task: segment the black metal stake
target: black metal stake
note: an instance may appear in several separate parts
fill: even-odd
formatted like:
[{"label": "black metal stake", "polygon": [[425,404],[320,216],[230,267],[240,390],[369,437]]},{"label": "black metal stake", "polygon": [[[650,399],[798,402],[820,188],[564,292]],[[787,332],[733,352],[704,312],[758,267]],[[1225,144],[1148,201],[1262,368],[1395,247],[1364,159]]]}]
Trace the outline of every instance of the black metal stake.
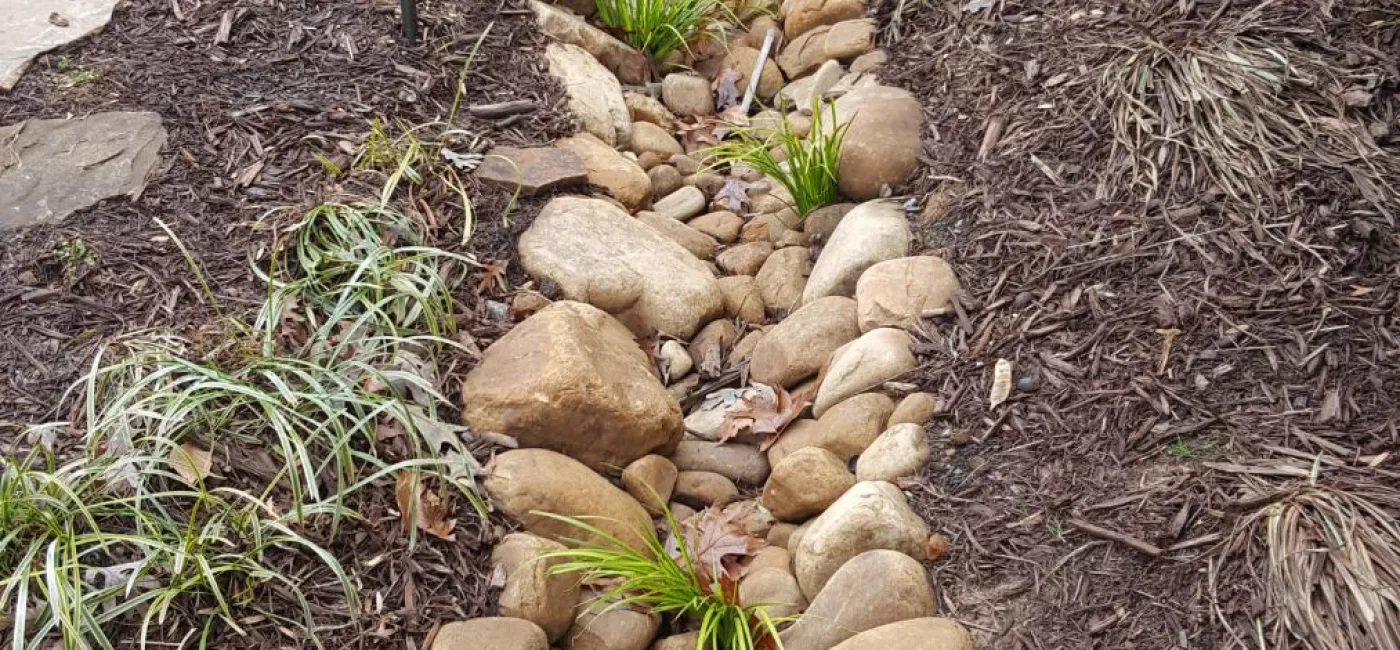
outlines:
[{"label": "black metal stake", "polygon": [[416,4],[416,0],[400,0],[401,4],[401,14],[403,25],[403,36],[408,46],[415,46],[418,42],[418,21]]}]

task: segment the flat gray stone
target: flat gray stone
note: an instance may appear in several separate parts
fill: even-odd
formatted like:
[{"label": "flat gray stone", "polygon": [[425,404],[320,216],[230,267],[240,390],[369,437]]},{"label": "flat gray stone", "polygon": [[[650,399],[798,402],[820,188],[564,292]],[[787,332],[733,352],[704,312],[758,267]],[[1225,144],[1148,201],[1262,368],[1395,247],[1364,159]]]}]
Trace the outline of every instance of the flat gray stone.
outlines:
[{"label": "flat gray stone", "polygon": [[587,181],[588,171],[580,157],[574,152],[554,147],[534,147],[528,148],[496,147],[489,151],[474,173],[476,177],[485,182],[514,191],[517,187],[523,193],[529,195],[561,185],[579,184]]},{"label": "flat gray stone", "polygon": [[136,195],[143,189],[149,175],[160,162],[159,152],[168,138],[158,114],[147,112],[108,112],[72,119],[33,120],[0,127],[0,229],[60,220],[101,200],[121,195]]},{"label": "flat gray stone", "polygon": [[9,91],[19,80],[33,59],[44,52],[80,39],[99,30],[109,22],[117,0],[0,0],[0,90]]}]

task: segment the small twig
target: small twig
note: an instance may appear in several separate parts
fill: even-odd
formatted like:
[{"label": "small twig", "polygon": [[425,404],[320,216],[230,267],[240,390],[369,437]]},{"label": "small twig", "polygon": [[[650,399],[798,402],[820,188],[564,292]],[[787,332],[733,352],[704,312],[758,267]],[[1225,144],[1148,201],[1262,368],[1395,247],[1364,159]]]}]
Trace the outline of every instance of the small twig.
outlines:
[{"label": "small twig", "polygon": [[1148,555],[1158,557],[1163,553],[1162,549],[1152,544],[1131,536],[1099,527],[1081,520],[1071,519],[1068,523],[1078,529],[1090,535],[1124,544]]},{"label": "small twig", "polygon": [[489,104],[472,105],[466,108],[466,112],[473,117],[488,119],[496,119],[518,114],[532,112],[538,107],[532,100],[513,100]]},{"label": "small twig", "polygon": [[757,88],[763,68],[768,58],[775,36],[774,28],[769,28],[767,32],[754,68],[750,76],[745,95],[740,106],[742,114],[747,115]]}]

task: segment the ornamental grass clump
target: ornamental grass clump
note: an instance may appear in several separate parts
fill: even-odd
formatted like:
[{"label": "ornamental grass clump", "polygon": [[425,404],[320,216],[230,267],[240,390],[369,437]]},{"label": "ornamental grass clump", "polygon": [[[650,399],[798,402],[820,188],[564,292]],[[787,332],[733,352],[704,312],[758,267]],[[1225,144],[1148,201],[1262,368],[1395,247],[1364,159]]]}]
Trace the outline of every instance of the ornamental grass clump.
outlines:
[{"label": "ornamental grass clump", "polygon": [[811,128],[806,138],[800,136],[786,116],[781,117],[777,128],[770,132],[750,126],[739,126],[731,131],[736,137],[704,150],[721,165],[744,165],[779,183],[792,198],[793,207],[800,217],[818,208],[840,202],[837,173],[843,141],[848,124],[838,124],[834,104],[828,104],[825,111],[819,101],[814,99]]}]

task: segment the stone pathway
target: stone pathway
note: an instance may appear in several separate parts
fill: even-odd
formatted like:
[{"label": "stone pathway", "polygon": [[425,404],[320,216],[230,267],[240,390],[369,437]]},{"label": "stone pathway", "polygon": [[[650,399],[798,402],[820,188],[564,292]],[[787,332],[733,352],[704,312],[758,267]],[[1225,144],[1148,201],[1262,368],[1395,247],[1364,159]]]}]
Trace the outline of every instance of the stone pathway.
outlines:
[{"label": "stone pathway", "polygon": [[105,27],[111,17],[118,0],[0,0],[0,91],[9,91],[15,86],[33,59],[42,53],[85,37]]},{"label": "stone pathway", "polygon": [[[903,204],[885,197],[915,173],[923,123],[919,103],[908,92],[878,83],[883,54],[873,49],[875,27],[862,0],[787,0],[781,22],[762,16],[694,66],[701,74],[674,71],[657,84],[643,86],[635,51],[562,7],[533,3],[541,28],[554,39],[544,57],[566,89],[580,132],[545,149],[489,151],[483,180],[527,192],[578,183],[580,174],[604,196],[565,196],[552,200],[519,240],[519,261],[532,279],[558,288],[558,302],[534,300],[536,311],[488,349],[462,386],[463,416],[474,428],[512,435],[522,447],[499,455],[488,467],[484,486],[495,504],[528,531],[507,536],[493,556],[507,575],[498,618],[458,622],[445,627],[433,646],[439,650],[473,648],[489,636],[493,649],[544,650],[550,645],[605,650],[692,650],[694,633],[658,639],[659,617],[594,605],[595,592],[564,576],[551,576],[541,555],[579,532],[537,512],[592,518],[604,531],[634,543],[665,505],[681,520],[709,507],[740,513],[745,529],[768,544],[746,567],[738,592],[744,603],[766,603],[772,615],[797,618],[781,635],[786,650],[962,650],[973,646],[963,626],[939,617],[925,562],[942,541],[909,506],[898,482],[917,475],[931,454],[925,428],[939,401],[896,381],[919,365],[908,329],[946,310],[959,283],[946,261],[916,251]],[[698,147],[677,135],[717,112],[716,80],[725,69],[741,76],[736,87],[745,88],[768,28],[787,40],[761,68],[757,100],[767,106],[779,93],[793,101],[829,100],[846,132],[837,176],[842,195],[853,201],[798,216],[781,186],[748,170],[706,170]],[[758,434],[748,408],[793,399],[802,407],[779,422],[780,436]],[[767,109],[751,123],[777,125],[784,116]],[[809,112],[794,111],[787,121],[810,125]],[[748,387],[735,382],[746,364]],[[635,341],[655,341],[651,355]]]}]

